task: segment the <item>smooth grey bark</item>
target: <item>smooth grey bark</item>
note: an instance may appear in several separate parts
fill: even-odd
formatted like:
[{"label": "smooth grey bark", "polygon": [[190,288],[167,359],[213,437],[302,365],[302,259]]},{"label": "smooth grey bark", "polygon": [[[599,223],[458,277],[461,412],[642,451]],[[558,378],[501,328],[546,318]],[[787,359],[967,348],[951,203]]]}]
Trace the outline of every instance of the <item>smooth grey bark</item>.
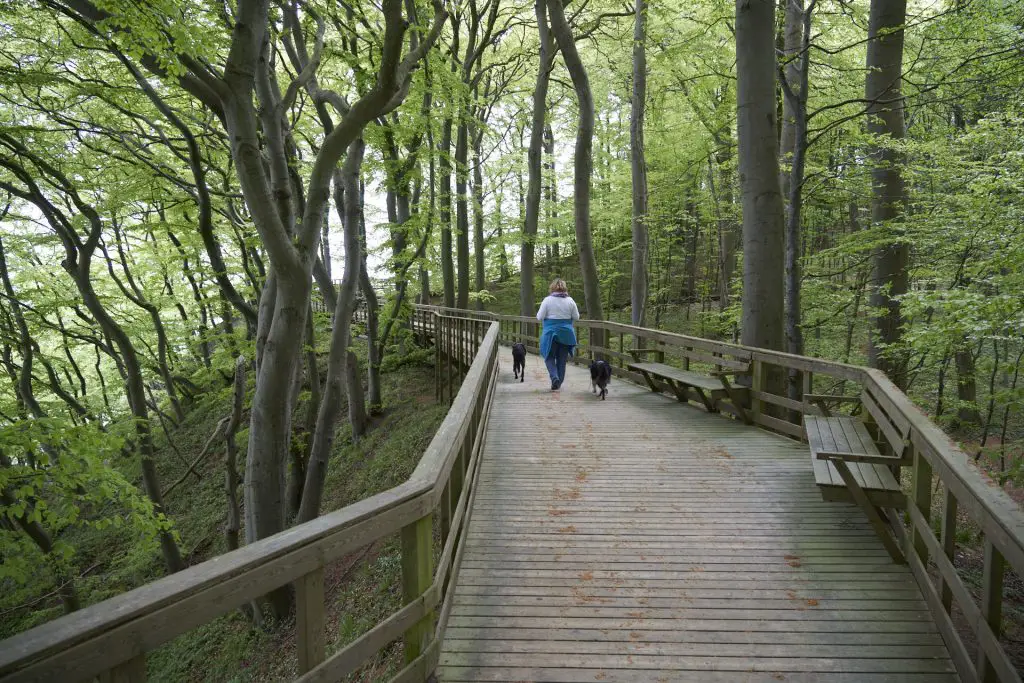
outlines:
[{"label": "smooth grey bark", "polygon": [[442,123],[442,133],[439,145],[439,172],[441,179],[439,197],[439,215],[441,226],[440,252],[443,286],[443,302],[445,307],[455,307],[455,279],[452,246],[451,185],[451,162],[450,155],[453,120],[448,116]]},{"label": "smooth grey bark", "polygon": [[[592,150],[595,121],[593,96],[586,71],[576,46],[572,31],[566,19],[560,0],[549,0],[547,4],[551,28],[570,75],[576,94],[579,113],[574,162],[574,222],[587,314],[590,319],[603,320],[601,293],[593,247],[590,220],[591,179],[593,168]],[[590,341],[592,345],[602,346],[604,333],[594,330]]]},{"label": "smooth grey bark", "polygon": [[520,273],[520,315],[529,316],[535,314],[535,275],[534,270],[536,237],[538,230],[543,179],[542,174],[542,151],[544,139],[547,99],[553,55],[550,31],[547,20],[546,0],[535,0],[535,12],[539,34],[539,60],[533,95],[533,103],[530,139],[527,156],[528,181],[525,202],[525,217],[521,238]]},{"label": "smooth grey bark", "polygon": [[888,241],[874,251],[870,299],[870,306],[883,312],[874,319],[874,328],[869,336],[869,363],[885,372],[898,387],[906,388],[907,359],[905,354],[889,347],[900,343],[903,321],[899,299],[909,288],[908,264],[911,246],[901,239],[901,230],[895,225],[903,215],[906,202],[906,191],[902,172],[903,156],[893,145],[904,138],[904,102],[901,88],[906,0],[872,0],[870,8],[866,65],[865,97],[869,103],[867,109],[867,130],[875,139],[870,148],[872,187],[871,217],[873,226],[881,231]]},{"label": "smooth grey bark", "polygon": [[[773,0],[736,0],[737,90],[737,123],[740,183],[742,192],[744,262],[741,341],[745,345],[778,350],[783,349],[783,263],[784,227],[783,204],[779,180],[776,128],[774,4]],[[778,390],[778,378],[773,378],[772,389]]]},{"label": "smooth grey bark", "polygon": [[644,326],[646,319],[646,310],[648,291],[648,252],[649,242],[647,221],[648,205],[647,168],[644,144],[644,118],[645,114],[647,70],[646,59],[646,0],[635,0],[635,10],[633,44],[632,92],[630,126],[632,201],[632,246],[631,315],[632,325]]},{"label": "smooth grey bark", "polygon": [[462,103],[459,110],[455,154],[456,195],[455,199],[456,209],[457,292],[456,297],[456,308],[467,309],[469,301],[469,227],[467,190],[469,170],[467,161],[468,151],[468,103]]},{"label": "smooth grey bark", "polygon": [[545,126],[543,144],[543,151],[546,158],[545,168],[547,176],[546,181],[545,199],[547,203],[547,213],[546,217],[548,238],[550,242],[550,258],[556,262],[560,260],[560,233],[557,222],[558,215],[557,170],[555,155],[555,142],[550,121]]},{"label": "smooth grey bark", "polygon": [[[367,264],[366,249],[362,250],[361,266],[359,270],[359,286],[366,302],[367,312],[367,328],[366,332],[368,352],[367,383],[367,398],[370,414],[378,414],[382,409],[382,395],[380,377],[381,359],[379,353],[381,346],[378,341],[379,337],[379,304],[377,296],[370,279]],[[366,244],[365,207],[363,200],[365,190],[365,183],[360,183],[360,194],[359,233],[362,244]]]},{"label": "smooth grey bark", "polygon": [[981,420],[980,412],[977,403],[977,387],[975,358],[971,349],[966,347],[956,350],[955,359],[957,375],[957,397],[959,404],[957,412],[958,419],[961,424],[972,425],[980,424]]},{"label": "smooth grey bark", "polygon": [[[482,151],[483,125],[475,124],[470,131],[473,139],[473,179],[472,188],[474,211],[474,251],[475,261],[474,265],[475,281],[475,287],[478,293],[482,292],[486,287],[485,257],[484,220],[484,202],[482,162]],[[478,297],[475,306],[476,310],[484,310],[484,300]]]},{"label": "smooth grey bark", "polygon": [[[782,31],[783,48],[782,53],[784,78],[793,94],[798,97],[804,92],[800,89],[802,56],[800,52],[803,42],[803,12],[804,0],[779,0],[784,6],[784,23]],[[779,147],[781,172],[780,180],[783,196],[788,201],[790,193],[791,171],[796,141],[796,114],[795,109],[800,103],[789,96],[783,88],[780,142]]]},{"label": "smooth grey bark", "polygon": [[346,385],[351,323],[362,264],[362,252],[359,233],[359,222],[362,209],[359,182],[365,145],[362,139],[357,139],[349,147],[341,177],[344,199],[344,230],[345,266],[335,314],[328,363],[327,376],[323,390],[309,461],[306,470],[306,480],[296,522],[301,523],[314,519],[319,515],[329,456],[335,440],[337,419],[346,390]]},{"label": "smooth grey bark", "polygon": [[[796,355],[803,355],[803,341],[801,317],[801,275],[800,268],[803,189],[808,141],[807,136],[807,102],[809,79],[811,24],[817,0],[811,0],[806,10],[802,10],[802,0],[788,0],[786,20],[786,37],[788,50],[790,20],[796,21],[798,33],[793,59],[786,67],[782,83],[786,105],[785,110],[792,118],[792,122],[783,122],[783,143],[787,144],[786,136],[791,136],[792,154],[791,167],[785,187],[789,190],[786,216],[785,277],[786,310],[785,331],[787,352]],[[790,371],[788,396],[797,401],[802,394],[802,373]]]},{"label": "smooth grey bark", "polygon": [[227,522],[225,526],[225,536],[226,546],[229,551],[238,549],[241,518],[238,496],[239,476],[237,466],[237,451],[236,434],[241,425],[242,411],[246,389],[246,374],[247,362],[244,356],[240,355],[236,358],[232,410],[225,432],[226,447],[225,454],[225,492],[227,503]]}]

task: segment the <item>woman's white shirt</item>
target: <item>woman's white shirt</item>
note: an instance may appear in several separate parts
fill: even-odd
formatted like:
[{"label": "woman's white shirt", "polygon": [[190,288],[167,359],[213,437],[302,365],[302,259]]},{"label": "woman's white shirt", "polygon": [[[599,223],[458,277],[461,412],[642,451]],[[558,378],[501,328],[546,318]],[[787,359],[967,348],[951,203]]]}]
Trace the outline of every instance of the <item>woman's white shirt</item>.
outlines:
[{"label": "woman's white shirt", "polygon": [[580,316],[577,305],[571,297],[558,297],[549,295],[542,302],[537,314],[537,320],[542,321],[549,318],[554,319],[569,319],[575,321],[580,319]]}]

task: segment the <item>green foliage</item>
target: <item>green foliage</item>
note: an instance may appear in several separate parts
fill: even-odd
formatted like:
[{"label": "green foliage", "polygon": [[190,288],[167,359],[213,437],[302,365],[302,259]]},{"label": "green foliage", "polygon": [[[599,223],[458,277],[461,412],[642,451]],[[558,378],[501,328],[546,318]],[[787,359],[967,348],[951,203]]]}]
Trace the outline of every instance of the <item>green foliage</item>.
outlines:
[{"label": "green foliage", "polygon": [[[36,419],[0,427],[0,451],[8,454],[11,464],[0,469],[0,488],[13,498],[10,504],[0,503],[0,516],[11,524],[0,526],[0,545],[4,561],[0,570],[0,582],[12,581],[20,587],[38,580],[36,569],[41,566],[71,567],[75,562],[76,547],[59,536],[73,530],[91,529],[97,532],[126,527],[135,539],[139,552],[151,554],[156,550],[156,536],[160,530],[172,528],[168,518],[155,512],[149,500],[110,463],[120,456],[121,442],[92,426],[75,427],[55,419]],[[52,552],[44,557],[39,547],[14,528],[23,520],[39,524],[56,538]]]}]

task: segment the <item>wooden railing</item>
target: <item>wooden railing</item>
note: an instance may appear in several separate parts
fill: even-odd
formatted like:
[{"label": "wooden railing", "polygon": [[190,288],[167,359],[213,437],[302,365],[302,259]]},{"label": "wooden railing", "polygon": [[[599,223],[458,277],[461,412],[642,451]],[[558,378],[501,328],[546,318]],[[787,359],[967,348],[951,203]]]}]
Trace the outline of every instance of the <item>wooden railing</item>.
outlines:
[{"label": "wooden railing", "polygon": [[[534,318],[417,306],[412,321],[413,333],[434,340],[438,398],[452,401],[451,409],[410,479],[400,486],[264,540],[0,642],[0,681],[79,681],[110,672],[113,680],[140,681],[145,678],[145,654],[180,634],[231,611],[276,588],[294,583],[297,596],[296,624],[301,681],[339,680],[397,638],[404,637],[407,665],[393,680],[425,681],[435,667],[451,604],[449,588],[457,578],[461,548],[459,541],[472,505],[473,486],[498,368],[498,341],[522,341],[536,349],[539,326]],[[906,516],[889,515],[889,522],[902,542],[908,562],[964,683],[1021,680],[1000,641],[1004,576],[1007,566],[1024,576],[1024,514],[1004,492],[989,485],[961,450],[879,371],[611,322],[582,320],[578,325],[578,363],[597,356],[610,360],[617,375],[639,380],[628,368],[633,347],[653,351],[661,362],[712,371],[716,358],[750,361],[749,387],[741,399],[757,426],[797,439],[802,438],[801,416],[823,412],[819,404],[790,398],[783,385],[771,378],[797,373],[804,395],[829,395],[841,407],[865,390],[889,417],[909,425],[907,444],[895,444],[888,429],[875,429],[879,444],[909,455],[910,466],[900,469],[911,498]],[[325,657],[323,582],[324,567],[355,549],[394,533],[401,533],[405,606],[342,650]],[[958,527],[964,518],[983,537],[984,561],[979,598],[974,597],[953,563]],[[440,561],[433,565],[435,527],[441,544]],[[933,520],[933,492],[941,491],[941,503]],[[954,626],[953,605],[962,616]],[[957,627],[971,632],[965,641]]]},{"label": "wooden railing", "polygon": [[[660,361],[694,370],[713,370],[715,356],[752,362],[745,408],[757,426],[797,439],[804,439],[802,415],[822,415],[820,405],[789,397],[784,381],[771,381],[796,373],[803,395],[821,394],[835,396],[835,406],[856,405],[856,397],[865,389],[889,416],[910,426],[906,444],[888,443],[894,436],[874,426],[875,437],[891,452],[902,452],[912,464],[896,471],[910,495],[905,516],[890,512],[887,519],[904,547],[907,561],[947,645],[963,683],[1020,683],[1021,677],[1000,642],[1004,580],[1007,564],[1019,576],[1024,578],[1024,513],[1004,491],[989,484],[958,447],[879,370],[604,321],[582,320],[576,324],[580,346],[574,360],[580,364],[598,356],[611,362],[614,374],[643,382],[628,366],[631,348],[653,349]],[[978,599],[974,597],[953,563],[958,527],[968,526],[980,535],[985,557]],[[499,322],[503,342],[521,341],[536,350],[539,328],[536,318],[419,306],[420,310]],[[932,496],[939,490],[942,499],[933,514]],[[962,616],[954,626],[953,604]],[[692,363],[693,355],[703,356],[706,362]],[[956,626],[970,631],[966,641]],[[594,338],[603,340],[600,346],[589,342]]]},{"label": "wooden railing", "polygon": [[[102,677],[106,680],[135,683],[146,679],[146,654],[177,636],[239,608],[277,588],[293,584],[296,597],[296,635],[300,681],[336,681],[355,671],[389,643],[404,638],[405,666],[392,680],[424,682],[437,665],[441,637],[447,621],[462,548],[459,541],[467,524],[478,460],[488,419],[498,365],[499,326],[491,321],[420,311],[416,323],[421,330],[444,341],[436,345],[438,367],[444,366],[450,410],[408,481],[399,486],[273,536],[12,637],[0,643],[0,682],[42,681],[68,683]],[[403,607],[361,637],[327,657],[325,653],[324,568],[355,550],[395,533],[401,535]],[[441,547],[435,565],[435,538]]]}]

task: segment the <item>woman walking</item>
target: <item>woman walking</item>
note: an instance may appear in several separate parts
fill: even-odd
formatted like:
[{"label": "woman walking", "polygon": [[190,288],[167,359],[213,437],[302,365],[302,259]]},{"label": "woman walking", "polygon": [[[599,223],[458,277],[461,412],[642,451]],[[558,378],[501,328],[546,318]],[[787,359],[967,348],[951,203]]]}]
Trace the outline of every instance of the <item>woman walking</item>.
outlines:
[{"label": "woman walking", "polygon": [[543,329],[540,341],[540,354],[544,359],[551,381],[551,390],[556,392],[564,381],[567,360],[577,343],[572,323],[580,318],[577,305],[568,294],[566,281],[559,278],[552,281],[549,288],[550,294],[543,300],[537,314],[537,319],[543,323]]}]

